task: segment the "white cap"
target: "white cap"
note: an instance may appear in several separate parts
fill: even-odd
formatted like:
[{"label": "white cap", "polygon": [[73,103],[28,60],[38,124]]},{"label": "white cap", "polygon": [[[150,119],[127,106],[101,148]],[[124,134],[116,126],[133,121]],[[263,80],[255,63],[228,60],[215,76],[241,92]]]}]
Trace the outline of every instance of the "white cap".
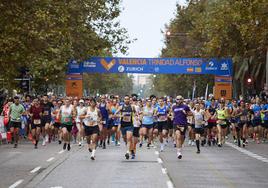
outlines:
[{"label": "white cap", "polygon": [[84,100],[80,99],[79,102],[80,103],[84,103]]}]

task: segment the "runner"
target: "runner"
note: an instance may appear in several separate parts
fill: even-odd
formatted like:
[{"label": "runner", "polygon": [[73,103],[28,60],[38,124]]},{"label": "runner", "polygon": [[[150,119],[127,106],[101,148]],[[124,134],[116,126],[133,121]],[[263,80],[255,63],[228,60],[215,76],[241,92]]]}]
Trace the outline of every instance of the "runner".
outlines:
[{"label": "runner", "polygon": [[11,133],[13,136],[14,144],[14,148],[17,148],[18,144],[19,136],[19,131],[21,128],[21,116],[25,113],[25,109],[24,109],[23,105],[21,105],[19,101],[19,97],[17,96],[15,96],[14,99],[14,103],[10,105],[9,113],[8,113],[10,116],[10,129]]},{"label": "runner", "polygon": [[240,118],[239,120],[237,134],[238,132],[238,134],[242,139],[242,146],[245,147],[246,145],[247,133],[247,129],[246,131],[247,127],[248,117],[249,112],[245,105],[246,104],[242,101],[241,100],[240,104],[238,117]]},{"label": "runner", "polygon": [[88,150],[91,154],[91,160],[95,160],[95,156],[97,145],[98,136],[100,132],[99,125],[100,124],[102,119],[100,110],[97,108],[97,104],[95,99],[91,99],[90,105],[86,110],[85,114],[79,117],[82,119],[84,119],[84,128],[85,134],[87,141],[88,146]]},{"label": "runner", "polygon": [[155,109],[152,105],[152,102],[150,98],[147,98],[146,101],[146,106],[143,107],[141,112],[142,120],[142,125],[140,133],[142,137],[147,136],[148,136],[148,139],[147,148],[150,149],[150,146],[152,142],[153,136],[153,132],[154,118],[154,114],[156,114]]},{"label": "runner", "polygon": [[72,128],[73,124],[72,119],[76,117],[75,111],[73,107],[73,105],[71,105],[71,102],[69,98],[66,98],[64,102],[66,103],[64,105],[60,107],[59,116],[58,118],[61,119],[62,133],[64,143],[63,148],[63,150],[65,150],[67,146],[67,150],[70,151],[71,147],[70,145],[71,135]]},{"label": "runner", "polygon": [[133,120],[133,127],[134,125],[133,134],[133,146],[132,155],[132,159],[135,159],[136,153],[136,146],[139,141],[139,139],[140,133],[139,135],[141,123],[141,118],[140,116],[142,107],[141,105],[141,101],[138,101],[136,104],[137,99],[136,98],[132,99],[134,100],[134,104],[135,112],[136,112],[134,117]]},{"label": "runner", "polygon": [[264,134],[264,135],[267,140],[268,136],[268,99],[267,97],[266,102],[264,101],[265,102],[263,108],[262,107],[263,119],[263,128],[265,129]]},{"label": "runner", "polygon": [[222,144],[225,143],[225,137],[227,133],[227,120],[228,108],[225,107],[225,102],[223,101],[221,101],[219,105],[219,107],[216,111],[217,118],[217,122],[218,136],[217,135],[218,143],[218,147],[222,147]]},{"label": "runner", "polygon": [[51,111],[53,107],[52,103],[50,101],[49,103],[48,95],[44,95],[43,98],[43,102],[41,104],[43,110],[42,114],[43,114],[41,122],[42,124],[42,129],[43,141],[42,145],[45,146],[46,144],[46,143],[50,142],[51,136],[51,118]]},{"label": "runner", "polygon": [[[134,107],[130,105],[130,98],[127,94],[124,98],[124,104],[121,106],[119,108],[116,113],[121,112],[121,123],[119,127],[120,127],[124,140],[126,143],[127,147],[127,151],[124,158],[129,159],[131,151],[133,151],[133,117],[135,113],[135,111]],[[133,153],[132,154],[133,156]]]},{"label": "runner", "polygon": [[184,142],[185,138],[185,135],[187,127],[187,116],[192,114],[188,106],[183,104],[183,97],[181,96],[177,96],[176,99],[176,103],[172,108],[173,118],[173,122],[175,129],[176,144],[177,150],[177,155],[178,159],[181,159],[182,157],[182,146]]},{"label": "runner", "polygon": [[61,120],[59,118],[59,114],[62,103],[62,102],[60,99],[59,101],[55,101],[55,103],[53,105],[54,107],[52,111],[52,117],[54,120],[54,125],[53,123],[54,129],[54,134],[57,135],[59,145],[60,144],[62,143],[62,137],[61,124]]},{"label": "runner", "polygon": [[40,104],[40,102],[38,98],[35,98],[33,101],[33,105],[31,106],[29,111],[31,118],[31,128],[32,138],[34,141],[34,148],[37,149],[38,147],[39,138],[41,131],[41,124],[42,114],[43,110]]},{"label": "runner", "polygon": [[252,123],[254,134],[254,141],[258,144],[260,144],[260,140],[261,126],[261,111],[262,111],[260,100],[259,98],[256,98],[255,102],[252,106],[251,108],[253,112],[253,116]]},{"label": "runner", "polygon": [[85,114],[86,108],[84,105],[84,100],[80,99],[79,101],[79,105],[76,108],[77,115],[76,120],[76,125],[78,129],[78,140],[79,146],[82,146],[83,145],[84,137],[84,127],[82,122],[81,121],[80,116],[84,114]]},{"label": "runner", "polygon": [[200,142],[203,142],[204,138],[204,126],[205,122],[204,119],[205,111],[201,109],[201,105],[198,103],[196,104],[195,105],[195,109],[196,110],[192,111],[194,119],[195,138],[196,142],[197,152],[199,155],[200,151]]},{"label": "runner", "polygon": [[168,135],[168,127],[167,120],[169,111],[168,107],[164,104],[164,102],[163,98],[160,98],[159,101],[159,105],[156,109],[157,116],[158,118],[157,129],[154,130],[154,132],[157,136],[159,133],[160,148],[160,152],[163,152],[165,143]]},{"label": "runner", "polygon": [[214,146],[216,144],[216,140],[215,137],[217,133],[217,129],[216,126],[217,128],[216,111],[217,107],[215,101],[215,99],[211,99],[211,103],[210,104],[207,108],[206,113],[206,117],[208,118],[207,123],[208,121],[207,131],[208,141],[208,145],[211,146],[211,142]]},{"label": "runner", "polygon": [[[195,144],[195,135],[194,128],[195,130],[194,117],[192,116],[187,116],[188,130],[189,138],[188,145],[191,146],[189,145],[194,146]],[[191,112],[195,111],[195,103],[193,101],[189,101],[191,102],[187,102],[190,104],[188,105],[191,111]]]},{"label": "runner", "polygon": [[119,108],[119,103],[118,105],[117,99],[113,98],[115,99],[112,99],[112,103],[109,106],[109,119],[108,121],[112,128],[111,131],[111,135],[113,136],[114,134],[115,138],[115,146],[120,146],[120,129],[119,131],[118,127],[120,123],[120,116],[119,114],[115,114]]},{"label": "runner", "polygon": [[106,96],[104,95],[101,96],[101,101],[99,105],[100,113],[101,111],[102,121],[101,138],[100,147],[101,145],[103,149],[106,149],[106,141],[108,134],[109,129],[108,124],[109,126],[108,121],[109,116],[108,109],[109,111],[108,106],[106,100]]}]

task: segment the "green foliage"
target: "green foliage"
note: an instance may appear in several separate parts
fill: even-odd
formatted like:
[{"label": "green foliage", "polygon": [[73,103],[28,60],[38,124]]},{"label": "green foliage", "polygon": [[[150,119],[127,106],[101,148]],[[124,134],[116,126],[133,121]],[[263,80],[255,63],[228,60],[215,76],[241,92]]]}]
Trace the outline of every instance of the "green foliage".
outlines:
[{"label": "green foliage", "polygon": [[[268,44],[268,2],[265,0],[254,0],[250,1],[240,0],[216,0],[212,1],[204,0],[190,0],[187,7],[182,7],[177,4],[177,13],[175,18],[167,25],[167,29],[172,33],[188,33],[180,36],[171,36],[170,42],[166,42],[166,46],[162,50],[162,57],[220,57],[218,58],[232,57],[234,64],[234,86],[241,85],[236,89],[240,94],[244,89],[244,82],[247,77],[253,77],[256,90],[261,90],[264,84],[265,66],[265,57]],[[203,84],[208,81],[213,82],[212,77],[208,80],[204,80],[198,76],[194,78],[193,76],[187,76],[186,80],[180,82],[186,89],[189,80],[196,79],[200,79]],[[173,81],[169,76],[163,76],[169,79],[165,82]],[[156,87],[159,84],[155,82]]]},{"label": "green foliage", "polygon": [[91,95],[92,94],[96,94],[97,92],[100,94],[113,94],[124,95],[128,94],[128,95],[132,94],[133,86],[132,78],[130,77],[126,74],[84,74],[83,78],[84,82],[84,89],[89,90]]},{"label": "green foliage", "polygon": [[60,1],[50,0],[36,0],[18,1],[0,0],[0,76],[11,83],[14,78],[18,76],[17,68],[24,66],[29,68],[34,78],[37,89],[39,85],[43,84],[47,77],[51,78],[47,81],[53,84],[62,82],[66,68],[67,62],[72,58],[79,60],[83,60],[90,57],[100,55],[105,50],[111,52],[121,51],[125,53],[127,49],[127,44],[131,42],[128,37],[125,29],[120,27],[119,23],[116,19],[120,13],[120,0],[111,0],[107,1],[101,0],[86,0],[82,1],[78,0],[64,0]]}]

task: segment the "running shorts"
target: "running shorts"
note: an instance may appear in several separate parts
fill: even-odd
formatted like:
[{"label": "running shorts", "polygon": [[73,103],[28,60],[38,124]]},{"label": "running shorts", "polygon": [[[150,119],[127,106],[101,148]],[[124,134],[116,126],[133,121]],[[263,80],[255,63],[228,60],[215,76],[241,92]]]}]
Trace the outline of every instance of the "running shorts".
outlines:
[{"label": "running shorts", "polygon": [[98,136],[100,132],[99,127],[100,126],[96,125],[94,126],[84,126],[85,134],[85,136],[90,136],[94,134],[98,134]]},{"label": "running shorts", "polygon": [[187,130],[187,126],[185,125],[186,126],[181,125],[183,126],[179,125],[174,125],[175,129],[175,131],[180,131],[181,135],[185,136],[186,130]]},{"label": "running shorts", "polygon": [[139,135],[140,127],[134,127],[133,130],[133,136],[137,138],[139,138],[139,137],[140,133]]}]

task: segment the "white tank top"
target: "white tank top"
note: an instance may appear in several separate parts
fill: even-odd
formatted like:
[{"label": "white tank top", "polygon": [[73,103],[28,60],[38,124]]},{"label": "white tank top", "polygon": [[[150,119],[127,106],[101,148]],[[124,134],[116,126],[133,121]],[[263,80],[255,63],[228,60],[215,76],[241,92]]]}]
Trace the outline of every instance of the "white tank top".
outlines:
[{"label": "white tank top", "polygon": [[92,113],[90,106],[87,111],[86,117],[87,116],[88,116],[85,120],[85,124],[88,126],[94,126],[98,125],[98,112],[96,107],[95,109]]},{"label": "white tank top", "polygon": [[77,112],[77,116],[76,121],[77,123],[81,122],[80,118],[79,117],[85,113],[86,109],[87,108],[83,107],[77,106],[76,108]]}]

